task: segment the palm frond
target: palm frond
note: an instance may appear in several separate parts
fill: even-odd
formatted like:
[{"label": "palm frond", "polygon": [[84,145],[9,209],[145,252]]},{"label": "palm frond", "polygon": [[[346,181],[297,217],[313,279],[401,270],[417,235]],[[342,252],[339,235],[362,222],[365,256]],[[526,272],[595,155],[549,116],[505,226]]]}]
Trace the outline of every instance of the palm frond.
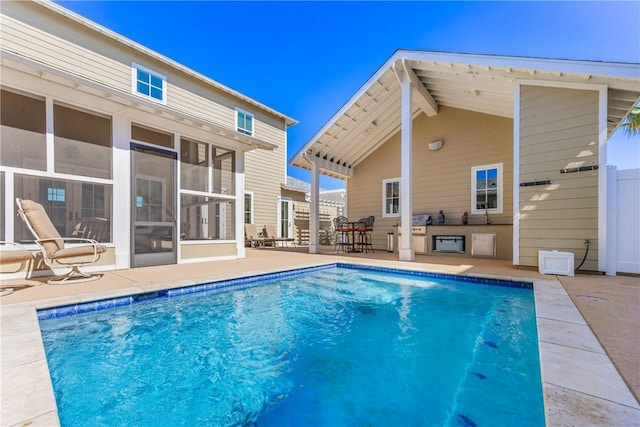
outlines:
[{"label": "palm frond", "polygon": [[621,127],[623,128],[625,133],[629,136],[633,136],[640,135],[640,106],[636,106],[630,111]]}]

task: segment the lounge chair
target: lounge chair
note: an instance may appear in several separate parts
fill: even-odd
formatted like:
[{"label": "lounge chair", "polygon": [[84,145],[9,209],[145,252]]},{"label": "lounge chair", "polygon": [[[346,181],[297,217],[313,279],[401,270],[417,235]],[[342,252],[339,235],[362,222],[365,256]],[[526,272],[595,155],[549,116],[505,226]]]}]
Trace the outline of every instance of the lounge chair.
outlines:
[{"label": "lounge chair", "polygon": [[[49,268],[60,267],[70,267],[72,271],[62,276],[48,280],[47,284],[66,284],[86,282],[99,279],[102,275],[93,275],[81,272],[78,268],[97,262],[101,254],[106,252],[106,246],[98,244],[96,240],[77,237],[62,238],[59,234],[42,205],[30,200],[22,200],[17,198],[18,213],[34,236],[35,242],[41,251],[44,262]],[[75,242],[83,244],[65,247],[65,242],[71,243]]]},{"label": "lounge chair", "polygon": [[260,236],[255,225],[253,224],[244,224],[245,234],[245,244],[251,247],[264,247],[268,245],[274,246],[274,240],[270,238]]},{"label": "lounge chair", "polygon": [[275,242],[282,242],[286,244],[287,247],[291,241],[293,243],[295,247],[295,239],[291,237],[277,237],[276,227],[272,225],[265,225],[264,228],[264,234],[266,238],[271,238]]},{"label": "lounge chair", "polygon": [[[24,269],[25,266],[33,261],[32,253],[28,251],[21,245],[17,243],[11,242],[0,241],[0,266],[3,267],[7,265],[12,266],[16,266],[15,270],[11,271],[12,273],[16,273]],[[13,287],[0,287],[0,296],[10,295],[14,291]]]}]

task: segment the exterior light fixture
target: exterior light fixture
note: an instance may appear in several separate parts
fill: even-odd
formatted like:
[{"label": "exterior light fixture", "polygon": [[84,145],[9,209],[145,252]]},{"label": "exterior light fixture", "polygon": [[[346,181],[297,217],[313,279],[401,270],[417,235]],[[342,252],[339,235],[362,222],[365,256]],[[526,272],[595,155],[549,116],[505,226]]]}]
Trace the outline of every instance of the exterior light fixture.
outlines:
[{"label": "exterior light fixture", "polygon": [[431,151],[436,151],[442,148],[443,144],[443,141],[441,140],[437,140],[428,144],[428,149]]}]

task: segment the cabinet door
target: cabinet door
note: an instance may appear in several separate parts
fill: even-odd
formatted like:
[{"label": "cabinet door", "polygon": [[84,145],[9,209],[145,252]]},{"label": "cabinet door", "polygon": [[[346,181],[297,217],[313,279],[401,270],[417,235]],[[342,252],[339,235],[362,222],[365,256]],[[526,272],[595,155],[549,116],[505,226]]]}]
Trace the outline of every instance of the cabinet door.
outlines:
[{"label": "cabinet door", "polygon": [[426,236],[412,236],[413,244],[413,246],[415,253],[426,254],[427,252],[427,245]]},{"label": "cabinet door", "polygon": [[[427,254],[427,237],[423,235],[418,236],[412,236],[412,245],[415,253],[423,254]],[[397,248],[401,248],[401,237],[399,234],[397,237]]]}]

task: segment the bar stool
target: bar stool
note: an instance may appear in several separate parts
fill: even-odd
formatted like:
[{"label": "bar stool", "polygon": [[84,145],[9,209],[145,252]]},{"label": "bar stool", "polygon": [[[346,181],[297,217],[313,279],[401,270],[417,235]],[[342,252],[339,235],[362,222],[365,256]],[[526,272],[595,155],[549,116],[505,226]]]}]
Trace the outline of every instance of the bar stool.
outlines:
[{"label": "bar stool", "polygon": [[349,219],[343,216],[339,216],[333,219],[335,232],[336,232],[336,241],[334,249],[336,253],[341,252],[348,253],[350,246],[349,238],[349,234],[352,230],[349,226]]}]

